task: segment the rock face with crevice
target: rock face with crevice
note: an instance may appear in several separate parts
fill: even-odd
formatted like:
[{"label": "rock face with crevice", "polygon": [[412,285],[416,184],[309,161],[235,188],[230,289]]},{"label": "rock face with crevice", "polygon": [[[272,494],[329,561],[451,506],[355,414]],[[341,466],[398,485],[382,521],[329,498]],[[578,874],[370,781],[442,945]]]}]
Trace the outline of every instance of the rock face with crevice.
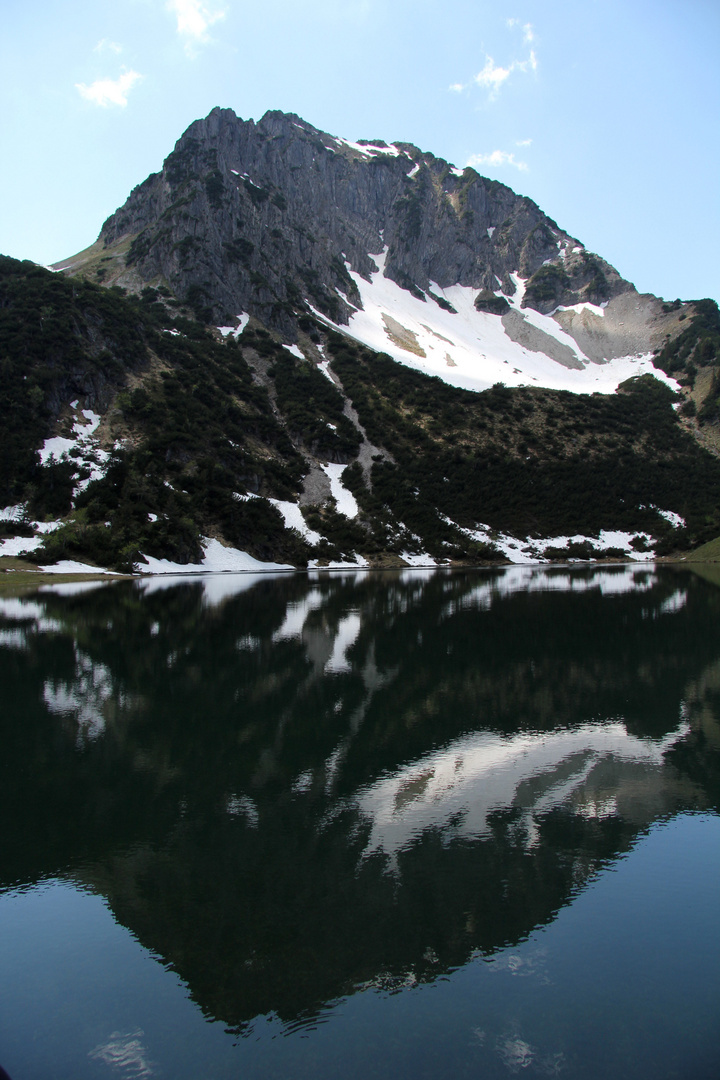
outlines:
[{"label": "rock face with crevice", "polygon": [[[213,322],[224,321],[244,310],[268,326],[292,335],[298,316],[310,305],[340,324],[346,323],[359,297],[347,267],[366,278],[376,269],[371,256],[387,249],[385,275],[416,295],[458,284],[475,288],[485,295],[516,291],[509,274],[517,273],[528,282],[524,303],[544,313],[579,302],[601,303],[634,290],[607,262],[589,253],[528,199],[468,168],[458,169],[410,144],[352,144],[321,132],[294,115],[270,111],[258,122],[240,120],[232,110],[217,108],[187,129],[159,171],[135,188],[124,205],[106,221],[91,254],[104,278],[139,289],[145,284],[162,284]],[[72,268],[83,270],[82,258]]]}]

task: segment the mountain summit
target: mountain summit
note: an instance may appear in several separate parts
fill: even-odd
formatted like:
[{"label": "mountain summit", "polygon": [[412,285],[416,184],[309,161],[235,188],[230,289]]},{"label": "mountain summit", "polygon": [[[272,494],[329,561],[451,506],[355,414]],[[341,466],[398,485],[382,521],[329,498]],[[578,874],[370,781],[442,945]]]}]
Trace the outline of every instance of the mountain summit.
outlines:
[{"label": "mountain summit", "polygon": [[720,465],[716,451],[720,410],[720,315],[711,300],[668,303],[638,292],[601,258],[589,252],[529,200],[467,168],[461,170],[408,143],[352,142],[323,133],[294,115],[268,112],[257,124],[218,108],[186,130],[159,172],[148,177],[104,224],[95,245],[50,270],[0,257],[0,357],[2,364],[0,475],[0,558],[24,553],[46,564],[69,558],[123,569],[240,568],[274,565],[403,565],[610,558],[639,560],[688,548],[720,534]]},{"label": "mountain summit", "polygon": [[270,111],[256,124],[219,108],[189,127],[158,173],[150,176],[104,224],[97,244],[70,268],[88,270],[88,255],[100,278],[138,290],[145,285],[165,285],[208,322],[225,325],[244,312],[295,341],[298,317],[310,311],[376,349],[458,386],[483,390],[500,379],[508,385],[531,384],[585,391],[614,389],[625,377],[651,370],[650,355],[677,326],[677,314],[664,312],[656,298],[641,296],[612,267],[558,227],[530,200],[468,168],[459,169],[408,143],[352,142],[322,133],[294,115]]}]

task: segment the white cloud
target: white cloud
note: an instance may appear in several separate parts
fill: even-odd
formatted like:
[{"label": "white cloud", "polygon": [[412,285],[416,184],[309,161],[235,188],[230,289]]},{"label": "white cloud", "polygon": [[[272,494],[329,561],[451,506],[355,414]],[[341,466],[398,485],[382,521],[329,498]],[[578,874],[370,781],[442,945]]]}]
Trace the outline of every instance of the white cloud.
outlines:
[{"label": "white cloud", "polygon": [[89,85],[81,84],[75,84],[77,89],[83,98],[99,106],[106,107],[113,105],[123,107],[127,106],[127,96],[134,84],[143,77],[137,72],[131,70],[123,73],[116,80],[106,79],[100,79]]},{"label": "white cloud", "polygon": [[491,98],[496,96],[501,86],[509,76],[516,65],[515,63],[506,68],[494,64],[493,58],[486,54],[486,62],[484,68],[475,76],[474,80],[479,86],[489,89]]},{"label": "white cloud", "polygon": [[[521,60],[514,60],[508,65],[504,67],[496,64],[490,55],[486,54],[484,67],[473,79],[470,84],[454,83],[448,89],[455,92],[460,92],[474,84],[488,91],[489,100],[493,100],[497,97],[501,87],[512,74],[517,71],[525,73],[529,71],[536,72],[538,68],[538,61],[534,50],[530,49],[527,59]],[[531,23],[524,23],[521,27],[525,44],[531,44],[534,40],[534,31]],[[507,27],[511,30],[521,26],[519,18],[510,18],[506,20]]]},{"label": "white cloud", "polygon": [[[530,44],[534,39],[534,29],[531,23],[522,24],[523,38],[525,43]],[[511,30],[521,25],[519,18],[508,18],[506,21],[506,26]]]},{"label": "white cloud", "polygon": [[516,141],[515,145],[519,147],[524,147],[532,145],[532,139],[528,138],[523,140]]},{"label": "white cloud", "polygon": [[504,166],[511,166],[521,171],[528,171],[528,164],[522,161],[517,161],[513,153],[501,150],[495,150],[490,153],[472,155],[467,162],[467,166],[475,168],[479,166],[489,166],[497,168]]},{"label": "white cloud", "polygon": [[[527,74],[528,70],[533,72],[537,71],[538,63],[535,53],[532,49],[527,60],[515,60],[506,67],[496,65],[492,57],[486,54],[486,61],[483,69],[474,76],[473,83],[488,91],[489,100],[494,100],[498,95],[500,89],[509,77],[517,70]],[[448,88],[457,93],[467,88],[464,84],[457,83],[452,85]]]},{"label": "white cloud", "polygon": [[185,48],[188,53],[192,54],[196,46],[208,43],[210,39],[208,31],[211,26],[225,17],[225,11],[221,9],[212,10],[201,0],[167,0],[166,9],[176,16],[177,22],[177,32],[185,41]]},{"label": "white cloud", "polygon": [[101,52],[108,51],[115,53],[113,54],[118,54],[122,52],[122,46],[115,42],[105,39],[101,39],[94,48],[94,52],[103,53]]}]

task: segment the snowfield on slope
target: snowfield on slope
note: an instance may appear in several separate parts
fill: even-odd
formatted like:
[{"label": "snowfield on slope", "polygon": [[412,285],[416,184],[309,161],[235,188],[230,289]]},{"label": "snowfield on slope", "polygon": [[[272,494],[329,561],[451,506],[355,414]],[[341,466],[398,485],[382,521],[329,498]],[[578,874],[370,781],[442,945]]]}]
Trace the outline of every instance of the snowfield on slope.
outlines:
[{"label": "snowfield on slope", "polygon": [[143,555],[144,562],[136,563],[135,568],[136,573],[156,575],[171,574],[191,574],[213,572],[236,572],[270,570],[293,570],[292,565],[259,561],[247,553],[234,548],[224,546],[215,538],[202,537],[200,542],[204,552],[202,563],[196,564],[181,564],[165,559],[158,559],[151,556]]},{"label": "snowfield on slope", "polygon": [[[345,264],[360,294],[363,307],[351,315],[348,327],[336,324],[313,308],[314,314],[326,324],[409,367],[440,378],[452,386],[481,392],[499,381],[509,386],[530,385],[579,393],[611,393],[627,378],[649,373],[676,389],[677,383],[653,366],[651,353],[615,358],[604,363],[593,363],[554,318],[521,306],[527,282],[515,274],[511,275],[516,291],[508,300],[514,336],[509,335],[502,316],[478,311],[473,304],[479,291],[459,284],[445,289],[432,282],[429,289],[449,303],[457,314],[441,308],[429,294],[424,302],[384,276],[388,248],[381,254],[370,255],[378,267],[369,282]],[[560,360],[526,346],[513,338],[521,336],[541,349],[549,348]],[[583,305],[600,318],[604,311],[589,305]]]},{"label": "snowfield on slope", "polygon": [[75,483],[75,494],[82,492],[92,481],[102,478],[105,474],[110,457],[108,452],[100,448],[95,433],[101,421],[100,415],[88,409],[79,410],[79,401],[75,400],[69,405],[76,417],[80,414],[86,420],[76,419],[72,427],[73,437],[69,438],[58,436],[47,439],[39,451],[41,464],[46,465],[58,462],[65,458],[69,458],[72,452],[78,467],[88,470],[89,474],[86,478]]},{"label": "snowfield on slope", "polygon": [[[521,565],[532,565],[549,561],[556,561],[561,557],[555,553],[552,557],[546,554],[548,549],[568,550],[568,562],[582,562],[586,561],[569,555],[570,545],[588,545],[596,557],[602,558],[607,549],[623,551],[622,557],[632,562],[645,562],[654,560],[653,537],[647,532],[628,532],[616,530],[601,530],[597,537],[580,534],[541,538],[517,537],[507,533],[493,532],[488,525],[479,524],[476,529],[464,528],[443,514],[440,518],[472,540],[493,545],[511,563]],[[642,550],[636,550],[632,544],[640,540]],[[672,515],[681,521],[680,515]]]}]

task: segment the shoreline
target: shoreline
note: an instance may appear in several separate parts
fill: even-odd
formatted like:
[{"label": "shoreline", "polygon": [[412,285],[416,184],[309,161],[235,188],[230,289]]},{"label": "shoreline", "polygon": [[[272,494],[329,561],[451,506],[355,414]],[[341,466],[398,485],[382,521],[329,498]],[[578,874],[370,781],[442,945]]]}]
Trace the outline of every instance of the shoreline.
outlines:
[{"label": "shoreline", "polygon": [[[562,561],[525,563],[519,564],[508,561],[487,563],[429,563],[412,566],[401,562],[360,565],[351,563],[309,567],[259,567],[244,569],[206,570],[200,569],[184,570],[180,567],[171,571],[125,574],[98,567],[86,570],[50,571],[39,565],[23,561],[23,565],[3,566],[4,560],[0,558],[0,589],[25,586],[88,582],[109,583],[117,581],[141,581],[150,579],[179,578],[189,579],[211,577],[277,575],[361,572],[368,573],[425,570],[447,571],[466,570],[485,571],[507,569],[521,565],[538,569],[594,569],[632,566],[649,568],[655,565],[684,567],[698,572],[720,585],[720,559],[693,560],[689,557],[672,557],[664,556],[653,560],[611,559],[584,560],[576,559]],[[22,560],[6,560],[17,564]]]}]

